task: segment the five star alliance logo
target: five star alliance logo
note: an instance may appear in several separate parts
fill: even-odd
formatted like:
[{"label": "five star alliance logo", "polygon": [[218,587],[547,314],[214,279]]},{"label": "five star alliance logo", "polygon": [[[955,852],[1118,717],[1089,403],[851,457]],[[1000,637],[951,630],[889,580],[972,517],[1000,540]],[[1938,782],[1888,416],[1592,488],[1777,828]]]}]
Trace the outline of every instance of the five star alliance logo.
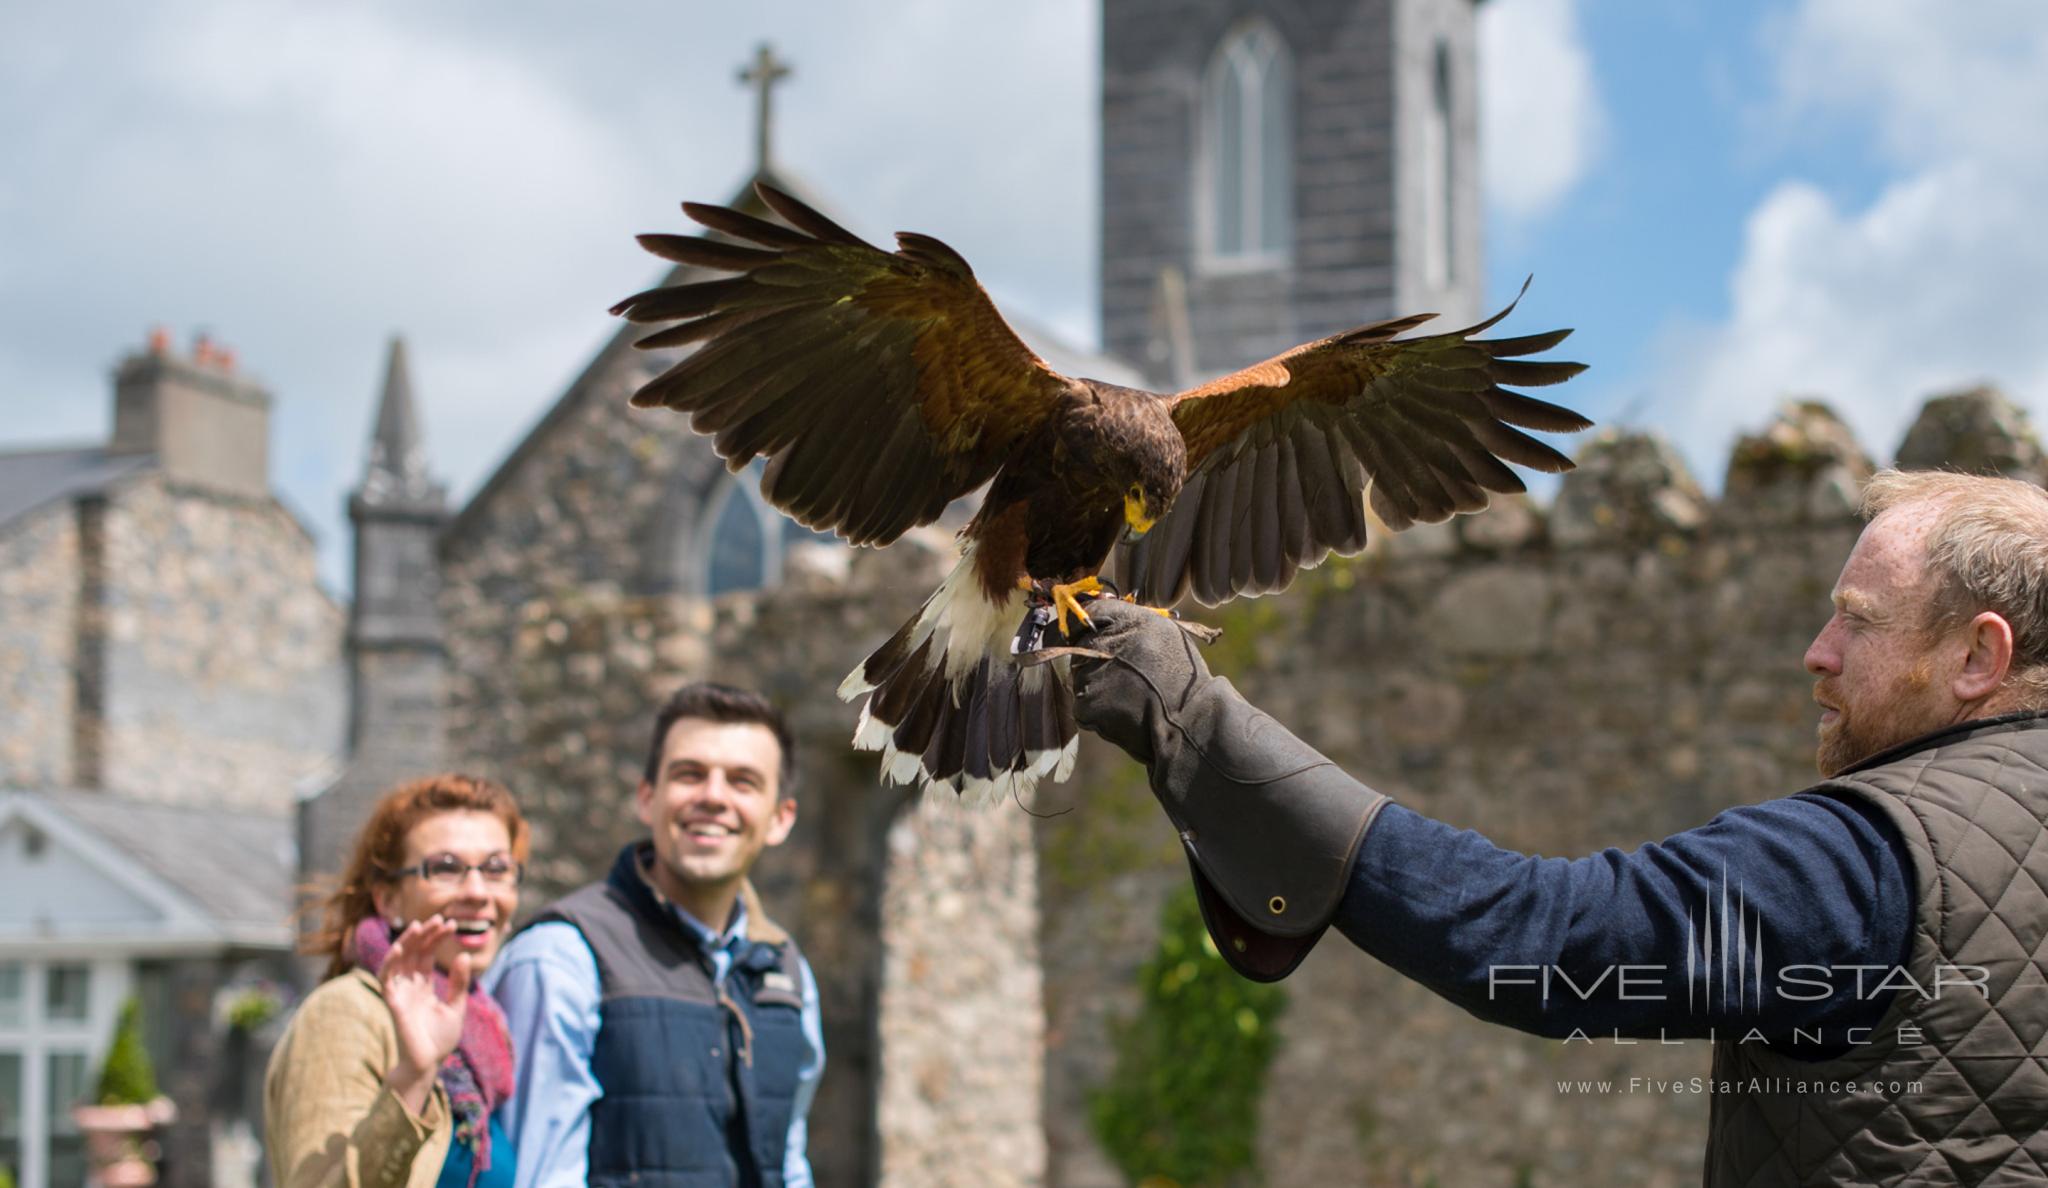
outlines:
[{"label": "five star alliance logo", "polygon": [[1718,910],[1711,894],[1698,912],[1688,908],[1685,953],[1685,976],[1689,1011],[1714,1011],[1718,1002],[1721,1013],[1729,1013],[1731,1002],[1736,1013],[1760,1011],[1764,989],[1764,927],[1761,911],[1748,906],[1745,885],[1737,884],[1732,910],[1725,864],[1719,877]]},{"label": "five star alliance logo", "polygon": [[[1660,963],[1623,963],[1601,967],[1515,964],[1489,966],[1488,1001],[1534,994],[1546,1009],[1555,1001],[1672,1002],[1677,996],[1671,981],[1682,973],[1688,1015],[1724,1020],[1762,1013],[1768,997],[1778,1004],[1823,1003],[1833,1000],[1864,1002],[1906,993],[1930,1001],[1962,988],[1990,998],[1989,969],[1976,965],[1937,963],[1916,976],[1912,966],[1890,963],[1824,964],[1811,961],[1769,966],[1762,908],[1749,902],[1745,883],[1730,883],[1725,865],[1704,901],[1687,909],[1683,959],[1679,966]],[[1791,1025],[1792,1042],[1826,1043],[1820,1023]],[[1871,1027],[1848,1028],[1846,1043],[1865,1043]],[[1770,955],[1781,957],[1784,946],[1774,940]],[[1759,1042],[1770,1042],[1754,1028],[1748,1033]]]}]

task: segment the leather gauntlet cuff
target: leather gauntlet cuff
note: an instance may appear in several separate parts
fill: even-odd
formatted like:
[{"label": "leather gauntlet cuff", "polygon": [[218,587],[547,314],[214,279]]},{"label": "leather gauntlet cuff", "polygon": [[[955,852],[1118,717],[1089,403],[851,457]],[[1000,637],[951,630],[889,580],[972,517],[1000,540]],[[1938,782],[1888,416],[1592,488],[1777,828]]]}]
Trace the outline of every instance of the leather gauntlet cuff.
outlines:
[{"label": "leather gauntlet cuff", "polygon": [[1226,961],[1244,977],[1275,982],[1294,970],[1327,928],[1343,896],[1361,839],[1387,798],[1356,781],[1239,696],[1225,679],[1203,681],[1170,718],[1151,767],[1152,785],[1182,835],[1206,925]]}]

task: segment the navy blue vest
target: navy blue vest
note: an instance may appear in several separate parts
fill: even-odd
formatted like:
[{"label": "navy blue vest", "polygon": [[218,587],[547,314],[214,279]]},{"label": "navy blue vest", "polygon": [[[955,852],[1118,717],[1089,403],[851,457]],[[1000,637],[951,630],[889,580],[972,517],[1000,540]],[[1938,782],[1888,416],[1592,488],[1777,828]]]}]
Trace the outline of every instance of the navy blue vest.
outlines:
[{"label": "navy blue vest", "polygon": [[[542,912],[534,922],[561,921],[577,927],[596,956],[603,998],[591,1067],[603,1094],[592,1107],[587,1179],[594,1188],[634,1185],[638,1188],[782,1188],[786,1144],[800,1068],[813,1056],[800,1024],[801,982],[795,942],[742,944],[722,988],[713,985],[711,961],[695,937],[654,894],[640,872],[652,845],[644,841],[623,849],[606,880],[570,893]],[[749,921],[752,935],[780,933],[771,923],[757,916]]]}]

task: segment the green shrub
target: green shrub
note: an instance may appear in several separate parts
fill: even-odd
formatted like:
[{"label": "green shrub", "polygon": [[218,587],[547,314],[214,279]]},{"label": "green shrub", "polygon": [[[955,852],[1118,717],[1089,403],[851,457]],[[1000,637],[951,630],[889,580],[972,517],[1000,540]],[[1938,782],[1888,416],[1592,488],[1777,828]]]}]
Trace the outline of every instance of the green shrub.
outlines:
[{"label": "green shrub", "polygon": [[259,983],[242,988],[228,1001],[225,1011],[225,1019],[230,1029],[254,1032],[282,1014],[283,1004],[280,995],[267,983]]},{"label": "green shrub", "polygon": [[1190,1186],[1229,1184],[1254,1165],[1259,1105],[1277,1040],[1274,1026],[1287,1003],[1282,987],[1249,982],[1228,969],[1206,932],[1192,886],[1185,886],[1163,906],[1160,945],[1139,972],[1143,1003],[1137,1015],[1113,1025],[1116,1063],[1107,1084],[1090,1096],[1091,1119],[1097,1138],[1132,1183]]},{"label": "green shrub", "polygon": [[100,1076],[97,1098],[101,1105],[147,1104],[159,1096],[153,1068],[141,1034],[139,1002],[132,997],[123,1004],[110,1048]]}]

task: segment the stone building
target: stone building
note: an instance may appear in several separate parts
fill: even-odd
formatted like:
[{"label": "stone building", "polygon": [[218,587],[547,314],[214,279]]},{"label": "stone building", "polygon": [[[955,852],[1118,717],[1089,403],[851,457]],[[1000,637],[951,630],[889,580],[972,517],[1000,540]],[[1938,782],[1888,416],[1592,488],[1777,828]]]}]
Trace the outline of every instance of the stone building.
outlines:
[{"label": "stone building", "polygon": [[0,1161],[24,1188],[78,1182],[78,1149],[65,1106],[91,1085],[123,999],[140,999],[161,1083],[181,1112],[163,1140],[170,1184],[245,1183],[255,1173],[234,1043],[220,1008],[245,988],[282,976],[294,859],[290,815],[297,793],[331,767],[339,749],[344,686],[342,608],[316,582],[314,543],[296,515],[272,494],[267,466],[269,394],[206,341],[180,356],[161,335],[116,368],[112,438],[90,446],[0,453]]}]

